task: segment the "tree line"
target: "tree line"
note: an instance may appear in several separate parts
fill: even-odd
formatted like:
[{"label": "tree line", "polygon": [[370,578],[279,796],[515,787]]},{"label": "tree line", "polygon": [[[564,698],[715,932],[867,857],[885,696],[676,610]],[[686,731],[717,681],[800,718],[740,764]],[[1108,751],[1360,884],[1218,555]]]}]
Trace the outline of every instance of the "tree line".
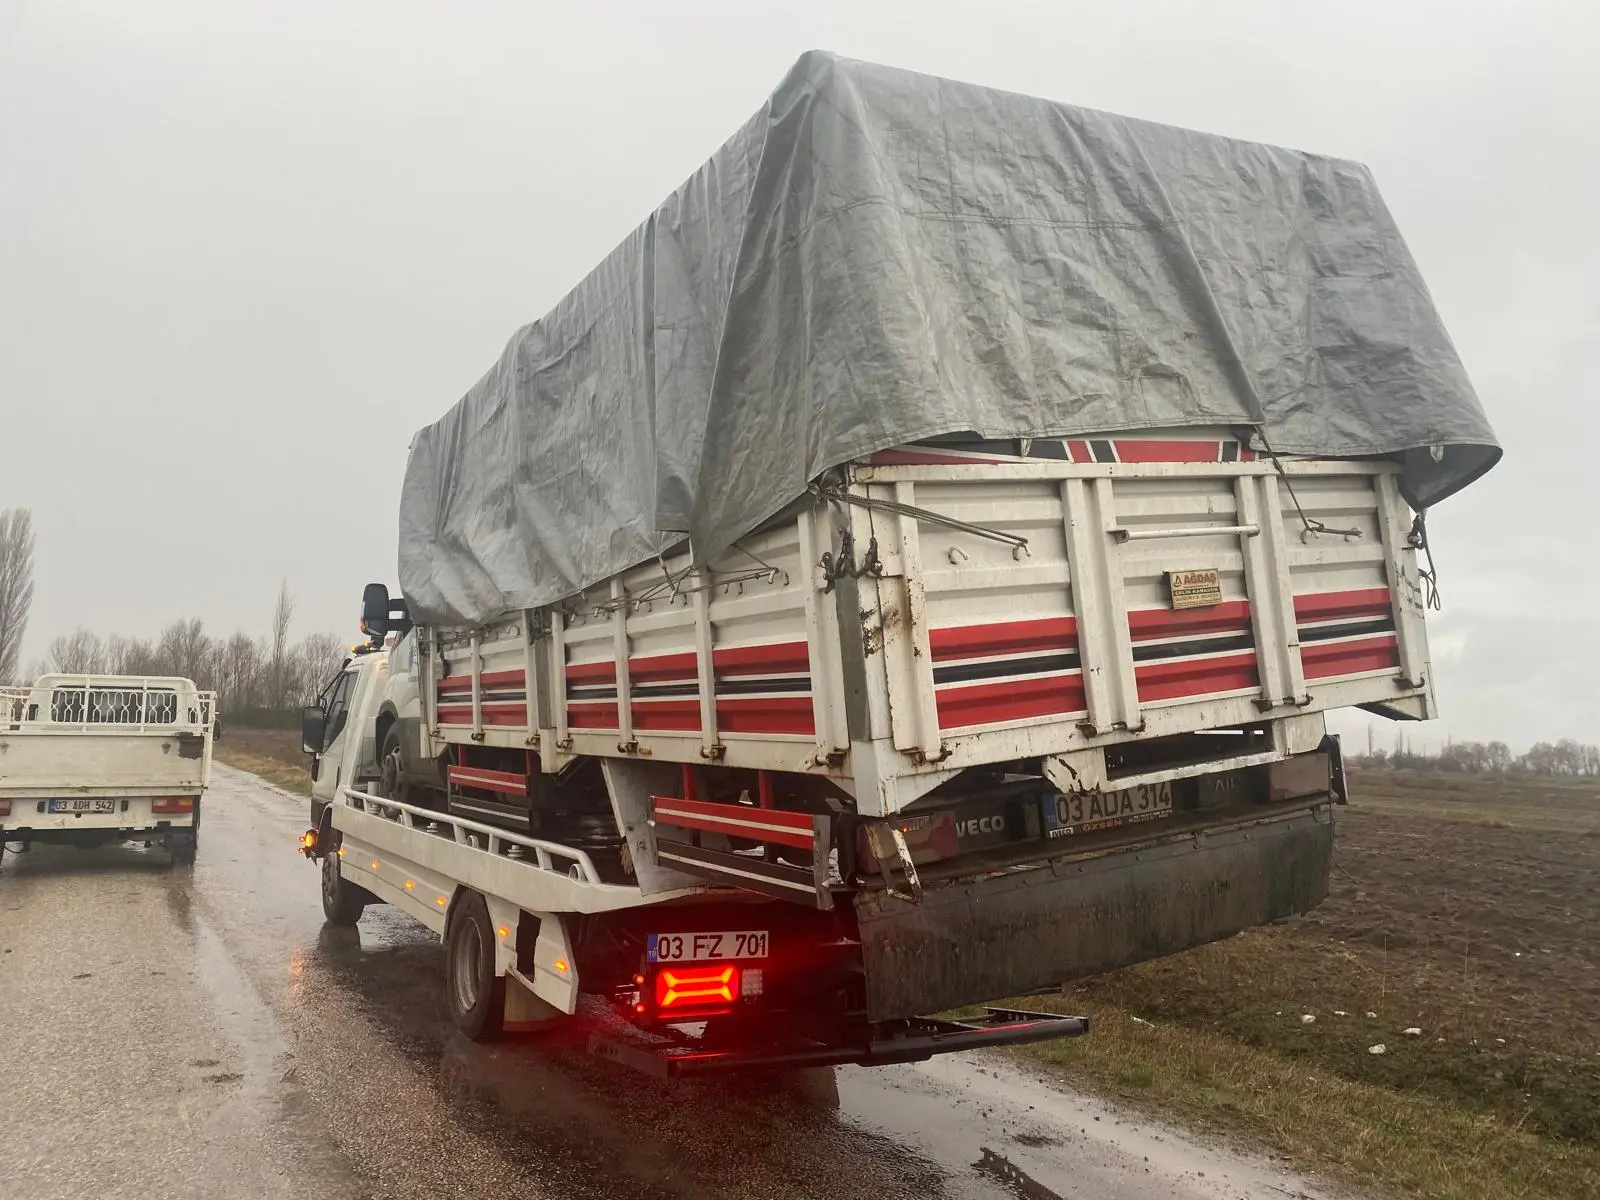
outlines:
[{"label": "tree line", "polygon": [[236,718],[269,717],[290,711],[311,700],[344,660],[348,647],[334,634],[314,633],[293,641],[290,634],[295,605],[286,582],[281,586],[269,632],[258,638],[241,631],[227,637],[212,637],[199,617],[174,621],[153,638],[101,636],[83,628],[52,641],[44,661],[34,665],[33,676],[49,673],[174,676],[190,679],[202,688],[217,691],[219,713]]},{"label": "tree line", "polygon": [[1600,776],[1600,748],[1568,738],[1555,742],[1538,742],[1522,755],[1514,755],[1505,742],[1449,742],[1435,754],[1409,748],[1401,740],[1392,752],[1369,746],[1367,754],[1356,760],[1363,765],[1376,768],[1426,770],[1461,773],[1588,777]]}]

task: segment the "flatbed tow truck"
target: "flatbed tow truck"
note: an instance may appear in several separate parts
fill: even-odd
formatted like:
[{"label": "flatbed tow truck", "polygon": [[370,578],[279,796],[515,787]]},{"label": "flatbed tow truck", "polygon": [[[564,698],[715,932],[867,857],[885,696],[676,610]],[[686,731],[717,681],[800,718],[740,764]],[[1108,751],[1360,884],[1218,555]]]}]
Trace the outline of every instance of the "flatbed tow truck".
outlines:
[{"label": "flatbed tow truck", "polygon": [[938,1054],[1077,1036],[1089,1031],[1085,1018],[989,1007],[981,1016],[957,1020],[916,1017],[873,1022],[866,1018],[860,940],[846,905],[822,912],[743,891],[692,884],[644,897],[637,885],[608,882],[588,851],[385,796],[360,729],[370,729],[386,691],[389,651],[379,642],[360,647],[305,716],[305,749],[314,756],[313,824],[301,840],[302,853],[321,862],[323,911],[331,924],[354,925],[371,902],[390,904],[440,935],[446,947],[446,1001],[457,1028],[473,1040],[540,1030],[580,1036],[593,1054],[664,1078],[745,1071],[916,1062]]},{"label": "flatbed tow truck", "polygon": [[1426,514],[1500,459],[1489,423],[1368,172],[1351,164],[810,53],[728,142],[411,443],[397,520],[399,600],[369,584],[361,615],[368,641],[303,719],[316,770],[305,852],[321,861],[328,919],[349,924],[374,900],[399,907],[442,935],[453,1021],[471,1037],[577,1019],[594,1051],[666,1074],[831,1063],[879,1063],[1085,1033],[1083,1019],[983,1007],[1184,950],[1313,910],[1327,895],[1345,775],[1325,714],[1350,707],[1404,722],[1438,717],[1425,621],[1438,600]]}]

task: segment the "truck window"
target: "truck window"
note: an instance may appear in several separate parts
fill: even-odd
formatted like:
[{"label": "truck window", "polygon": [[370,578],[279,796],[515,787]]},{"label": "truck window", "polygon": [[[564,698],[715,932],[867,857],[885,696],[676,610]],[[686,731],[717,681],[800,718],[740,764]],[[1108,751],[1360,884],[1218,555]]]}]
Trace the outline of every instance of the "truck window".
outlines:
[{"label": "truck window", "polygon": [[407,631],[398,641],[394,649],[391,653],[391,666],[394,673],[411,673],[414,665],[416,640],[414,631]]},{"label": "truck window", "polygon": [[53,689],[51,697],[51,720],[58,723],[121,724],[173,724],[177,722],[178,705],[176,692],[169,690],[158,690],[67,687]]},{"label": "truck window", "polygon": [[355,671],[347,671],[341,675],[328,695],[326,702],[326,715],[324,747],[331,746],[342,732],[346,723],[356,675]]}]

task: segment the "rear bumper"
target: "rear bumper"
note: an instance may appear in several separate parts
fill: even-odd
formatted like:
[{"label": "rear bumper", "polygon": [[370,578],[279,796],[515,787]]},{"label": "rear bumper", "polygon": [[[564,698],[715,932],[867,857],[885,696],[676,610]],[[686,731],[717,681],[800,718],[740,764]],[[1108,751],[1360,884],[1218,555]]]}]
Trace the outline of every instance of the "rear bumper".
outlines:
[{"label": "rear bumper", "polygon": [[1311,909],[1326,897],[1332,858],[1333,822],[1329,805],[1089,859],[1070,860],[927,890],[917,905],[875,891],[857,896],[870,1020],[885,1021],[1053,988],[1061,983],[1178,952]]},{"label": "rear bumper", "polygon": [[152,797],[114,798],[112,813],[51,813],[39,809],[48,802],[31,799],[14,799],[9,816],[0,817],[0,839],[15,841],[64,842],[162,836],[173,830],[191,828],[195,822],[195,812],[154,812]]}]

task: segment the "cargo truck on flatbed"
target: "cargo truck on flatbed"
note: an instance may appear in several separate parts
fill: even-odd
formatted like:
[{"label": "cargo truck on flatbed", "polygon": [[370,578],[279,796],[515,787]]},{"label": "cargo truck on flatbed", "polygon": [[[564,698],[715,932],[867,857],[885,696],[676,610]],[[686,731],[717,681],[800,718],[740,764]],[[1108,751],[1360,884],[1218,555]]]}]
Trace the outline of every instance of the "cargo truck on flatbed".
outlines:
[{"label": "cargo truck on flatbed", "polygon": [[810,54],[756,117],[552,314],[519,332],[499,364],[412,447],[400,509],[400,597],[369,586],[362,617],[373,646],[306,718],[306,748],[322,755],[307,851],[322,860],[329,918],[352,921],[372,898],[402,905],[446,938],[450,1008],[468,1034],[602,1006],[613,1023],[594,1048],[677,1073],[775,1063],[878,1062],[1084,1030],[1077,1019],[996,1011],[977,1023],[928,1015],[1035,992],[1308,911],[1325,897],[1344,771],[1325,714],[1351,706],[1405,721],[1437,715],[1424,618],[1435,593],[1425,511],[1491,467],[1500,451],[1369,176],[1353,164],[1190,133]]}]

